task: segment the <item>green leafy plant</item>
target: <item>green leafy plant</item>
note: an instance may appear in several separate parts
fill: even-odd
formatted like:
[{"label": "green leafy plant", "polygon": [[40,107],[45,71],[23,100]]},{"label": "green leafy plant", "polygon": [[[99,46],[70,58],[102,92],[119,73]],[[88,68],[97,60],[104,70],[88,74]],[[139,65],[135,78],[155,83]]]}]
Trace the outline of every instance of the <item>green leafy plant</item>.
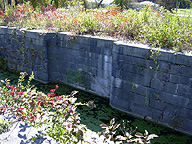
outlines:
[{"label": "green leafy plant", "polygon": [[[115,124],[115,120],[114,118],[110,121],[110,125],[108,126],[105,124],[101,124],[100,127],[105,129],[99,134],[103,136],[104,136],[104,141],[103,139],[104,144],[106,142],[110,143],[110,141],[115,141],[116,139],[116,143],[128,143],[145,144],[150,144],[150,140],[159,136],[152,134],[149,135],[149,134],[147,130],[146,129],[144,134],[143,134],[139,132],[136,133],[136,129],[134,130],[127,124],[130,122],[127,122],[123,121],[121,131],[123,135],[115,135],[117,131],[117,130],[120,126],[120,124]],[[132,135],[135,134],[134,136]]]},{"label": "green leafy plant", "polygon": [[12,123],[6,120],[0,120],[0,134],[4,133],[5,132],[9,131],[9,129],[11,124]]},{"label": "green leafy plant", "polygon": [[36,87],[30,86],[30,82],[34,77],[33,73],[30,77],[27,85],[24,86],[23,83],[26,73],[21,73],[18,82],[17,86],[10,85],[8,80],[0,81],[6,85],[0,88],[0,93],[1,97],[0,98],[1,112],[5,112],[7,111],[14,115],[19,119],[35,127],[40,127],[44,133],[63,143],[69,142],[70,143],[76,143],[83,140],[83,135],[86,130],[86,126],[80,124],[80,119],[79,115],[76,110],[77,105],[86,105],[90,106],[90,103],[85,104],[81,103],[74,103],[78,99],[73,97],[77,92],[76,90],[69,95],[55,96],[55,90],[59,88],[57,84],[55,89],[50,90],[50,93],[46,94],[36,91]]}]

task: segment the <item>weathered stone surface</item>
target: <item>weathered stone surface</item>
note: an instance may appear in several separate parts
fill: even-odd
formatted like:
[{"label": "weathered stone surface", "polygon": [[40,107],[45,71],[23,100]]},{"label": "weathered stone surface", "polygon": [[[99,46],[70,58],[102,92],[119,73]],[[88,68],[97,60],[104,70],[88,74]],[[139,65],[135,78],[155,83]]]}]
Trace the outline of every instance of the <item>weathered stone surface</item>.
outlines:
[{"label": "weathered stone surface", "polygon": [[[102,38],[90,36],[74,36],[70,33],[63,32],[55,33],[42,33],[42,31],[36,30],[27,30],[23,32],[17,29],[14,32],[15,35],[11,35],[13,28],[7,28],[0,25],[0,54],[5,56],[8,67],[17,70],[30,72],[34,70],[36,79],[44,82],[55,81],[59,81],[66,82],[67,78],[69,72],[73,73],[77,73],[85,78],[88,90],[97,94],[110,98],[110,104],[114,107],[132,114],[142,117],[150,118],[155,121],[171,126],[174,124],[171,118],[173,112],[178,112],[178,118],[183,118],[188,121],[179,129],[192,134],[192,129],[189,123],[192,121],[191,110],[192,112],[192,56],[181,54],[176,54],[172,52],[160,51],[161,55],[155,61],[151,57],[150,47],[146,46],[120,42],[117,42],[113,39]],[[85,85],[78,82],[72,85],[85,90]]]}]

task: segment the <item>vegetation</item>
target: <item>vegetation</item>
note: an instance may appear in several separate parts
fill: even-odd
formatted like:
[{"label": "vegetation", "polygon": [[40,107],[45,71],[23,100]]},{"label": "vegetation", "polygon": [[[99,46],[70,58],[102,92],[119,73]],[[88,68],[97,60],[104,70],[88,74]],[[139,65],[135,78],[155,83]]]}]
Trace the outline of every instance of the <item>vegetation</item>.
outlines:
[{"label": "vegetation", "polygon": [[173,10],[173,13],[176,14],[191,15],[192,15],[192,9],[177,9],[177,11],[175,10]]},{"label": "vegetation", "polygon": [[[77,106],[83,105],[87,105],[89,107],[95,107],[95,104],[92,102],[83,103],[75,101],[78,99],[73,96],[78,92],[74,90],[70,95],[66,95],[56,96],[55,91],[59,88],[58,84],[54,89],[51,89],[49,93],[46,94],[37,90],[35,87],[30,85],[30,83],[34,77],[33,72],[25,86],[23,83],[24,79],[27,74],[22,72],[19,77],[17,86],[11,85],[8,79],[5,79],[5,81],[1,80],[1,82],[4,86],[0,87],[0,113],[9,113],[15,116],[19,119],[37,128],[41,128],[42,134],[46,134],[58,141],[62,143],[93,143],[91,139],[85,142],[85,134],[88,128],[84,125],[80,124],[80,119],[79,114],[76,110]],[[146,143],[150,143],[150,140],[158,136],[154,134],[149,135],[146,129],[145,134],[139,133],[135,133],[134,136],[127,132],[122,136],[120,135],[115,138],[116,129],[121,125],[119,124],[115,124],[115,120],[112,119],[109,126],[105,124],[101,124],[100,126],[105,129],[99,134],[104,137],[99,137],[99,139],[103,139],[103,143],[116,141],[123,142],[123,141],[130,142],[145,144]],[[0,121],[0,127],[8,129],[8,124],[5,123],[5,121]]]},{"label": "vegetation", "polygon": [[[192,143],[192,139],[191,137],[175,131],[163,126],[156,123],[138,118],[117,110],[109,106],[109,102],[108,99],[102,98],[98,96],[88,93],[81,91],[79,91],[75,96],[76,99],[77,97],[77,103],[83,103],[86,101],[94,101],[95,106],[97,107],[90,108],[86,106],[77,106],[76,112],[80,113],[80,123],[86,125],[87,128],[95,132],[101,132],[102,130],[99,126],[100,124],[104,124],[108,126],[110,126],[110,120],[115,117],[115,122],[118,124],[122,124],[115,130],[116,132],[115,136],[120,135],[124,136],[123,132],[125,131],[130,133],[129,134],[133,136],[137,133],[143,133],[144,135],[146,128],[149,133],[154,133],[158,135],[159,137],[151,140],[151,143],[164,143],[175,144],[188,143]],[[61,83],[52,82],[48,84],[43,84],[34,80],[32,80],[30,85],[35,85],[37,89],[36,90],[40,92],[41,91],[44,93],[50,93],[50,89],[55,89],[55,85],[59,84],[59,88],[55,91],[55,96],[64,94],[66,95],[70,95],[72,90],[77,90],[77,89],[67,86]],[[17,78],[18,80],[19,75],[14,74],[7,71],[2,71],[4,70],[0,69],[0,78],[4,80],[7,76],[10,80],[10,83],[14,84],[14,85],[18,83]],[[23,81],[23,85],[27,85],[27,81]],[[126,127],[126,129],[123,128]]]},{"label": "vegetation", "polygon": [[49,31],[63,31],[72,32],[76,34],[88,34],[100,36],[108,36],[123,40],[132,41],[140,43],[149,44],[155,47],[168,48],[173,49],[176,51],[191,51],[192,39],[192,19],[189,17],[185,17],[173,16],[170,12],[166,10],[161,7],[155,10],[151,7],[147,7],[140,10],[139,12],[131,9],[122,11],[116,6],[111,6],[104,9],[85,10],[83,7],[72,7],[69,9],[57,9],[52,5],[50,5],[45,8],[39,9],[34,9],[31,4],[28,2],[21,5],[18,5],[14,7],[10,6],[6,6],[5,10],[0,10],[0,25],[15,26],[19,28],[32,29],[43,29]]}]

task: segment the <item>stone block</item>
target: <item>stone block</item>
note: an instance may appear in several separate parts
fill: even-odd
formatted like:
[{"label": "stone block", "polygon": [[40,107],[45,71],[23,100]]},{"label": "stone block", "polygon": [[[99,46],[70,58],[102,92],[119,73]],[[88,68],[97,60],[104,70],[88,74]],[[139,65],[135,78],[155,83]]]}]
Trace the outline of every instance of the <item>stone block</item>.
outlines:
[{"label": "stone block", "polygon": [[153,97],[155,98],[149,98],[149,107],[153,108],[151,109],[156,109],[162,111],[164,110],[165,112],[165,106],[166,108],[168,104],[158,99],[160,98],[156,97]]},{"label": "stone block", "polygon": [[26,37],[37,39],[40,38],[38,37],[44,33],[42,30],[27,30],[25,31],[26,33]]},{"label": "stone block", "polygon": [[113,62],[112,61],[112,57],[110,56],[104,55],[104,62],[109,63]]},{"label": "stone block", "polygon": [[182,75],[188,77],[190,77],[191,79],[192,75],[192,67],[183,67],[182,70]]},{"label": "stone block", "polygon": [[133,84],[132,91],[134,93],[145,96],[147,95],[147,88],[143,86],[137,84]]},{"label": "stone block", "polygon": [[79,36],[77,36],[77,43],[85,45],[90,45],[90,40],[91,36],[82,35],[84,36],[81,35]]},{"label": "stone block", "polygon": [[183,74],[182,73],[182,67],[184,66],[178,65],[172,65],[170,66],[171,70],[170,68],[169,73],[179,75]]},{"label": "stone block", "polygon": [[191,110],[192,110],[192,98],[189,98],[189,105],[186,107]]},{"label": "stone block", "polygon": [[188,119],[192,120],[192,110],[190,110],[192,109],[182,108],[177,111],[177,112],[179,115],[180,116],[185,118]]},{"label": "stone block", "polygon": [[166,125],[172,126],[173,120],[172,122],[172,118],[169,113],[163,112],[161,112],[162,121],[161,119],[162,122],[168,124]]},{"label": "stone block", "polygon": [[133,96],[133,100],[134,98],[133,102],[140,105],[145,106],[146,104],[146,100],[145,96],[138,94],[135,93]]},{"label": "stone block", "polygon": [[142,58],[147,58],[145,59],[149,58],[149,53],[150,55],[149,50],[150,49],[147,49],[143,48],[130,45],[126,45],[125,47],[124,45],[123,54],[128,55],[129,55]]},{"label": "stone block", "polygon": [[189,98],[187,98],[180,96],[164,92],[161,92],[160,97],[159,98],[166,103],[169,103],[174,105],[178,105],[182,107],[187,107],[187,106],[189,103]]},{"label": "stone block", "polygon": [[131,82],[123,81],[123,91],[127,91],[132,92],[132,90],[133,84]]},{"label": "stone block", "polygon": [[7,30],[7,34],[12,35],[14,36],[16,31],[16,27],[8,27]]},{"label": "stone block", "polygon": [[59,71],[53,71],[55,72],[51,71],[53,72],[49,72],[49,77],[50,81],[60,81],[60,76]]},{"label": "stone block", "polygon": [[182,128],[186,130],[191,134],[192,134],[191,129],[192,131],[192,120],[190,119],[185,119],[183,123]]},{"label": "stone block", "polygon": [[132,81],[131,82],[135,84],[140,84],[141,80],[142,75],[141,77],[141,75],[136,75],[138,74],[133,73]]},{"label": "stone block", "polygon": [[113,43],[111,46],[103,48],[103,54],[108,56],[112,56],[112,49]]},{"label": "stone block", "polygon": [[66,33],[64,32],[58,32],[57,35],[57,41],[64,41],[64,40]]},{"label": "stone block", "polygon": [[124,111],[129,111],[130,109],[130,103],[127,101],[123,99],[119,99],[119,97],[114,95],[112,97],[111,95],[110,101],[110,105],[112,105],[114,107]]},{"label": "stone block", "polygon": [[177,64],[182,65],[191,66],[192,64],[192,56],[190,56],[180,53],[181,54],[177,54],[176,63]]},{"label": "stone block", "polygon": [[159,56],[158,60],[163,61],[174,63],[176,62],[176,60],[177,56],[172,52],[163,51],[165,52],[161,51],[160,50],[161,55]]},{"label": "stone block", "polygon": [[101,54],[102,52],[102,48],[94,46],[91,46],[90,49],[91,54],[92,53]]},{"label": "stone block", "polygon": [[169,81],[170,77],[170,74],[166,72],[162,71],[154,71],[154,75],[155,73],[154,78],[155,78],[160,80],[164,83],[168,81]]},{"label": "stone block", "polygon": [[151,78],[152,77],[147,76],[143,77],[145,76],[141,76],[140,81],[140,83],[141,85],[149,87],[150,86]]},{"label": "stone block", "polygon": [[144,70],[143,68],[142,75],[144,76],[148,76],[152,78],[154,77],[155,71],[151,69],[147,68],[145,68]]},{"label": "stone block", "polygon": [[117,95],[119,99],[124,99],[127,103],[128,105],[129,103],[132,98],[133,100],[132,93],[127,91],[123,91],[121,95]]},{"label": "stone block", "polygon": [[7,33],[7,29],[8,30],[6,26],[0,26],[0,34],[4,34],[3,35]]},{"label": "stone block", "polygon": [[161,81],[158,79],[152,78],[151,82],[151,86],[150,84],[151,88],[153,88],[157,90],[162,90],[163,89],[163,85],[162,81]]},{"label": "stone block", "polygon": [[129,64],[123,63],[121,69],[119,70],[126,72],[133,72],[133,71],[132,68],[133,70],[133,65]]},{"label": "stone block", "polygon": [[97,39],[91,37],[90,40],[90,46],[95,48],[96,46],[97,48]]},{"label": "stone block", "polygon": [[143,118],[149,115],[149,111],[147,106],[143,105],[140,105],[136,103],[131,102],[133,103],[130,103],[130,109],[132,113],[141,115]]},{"label": "stone block", "polygon": [[177,94],[178,84],[176,84],[164,81],[163,84],[163,91],[174,94]]},{"label": "stone block", "polygon": [[170,82],[172,83],[181,84],[181,77],[177,75],[170,74]]},{"label": "stone block", "polygon": [[143,73],[143,67],[142,66],[133,64],[132,67],[132,71],[130,72],[140,75]]},{"label": "stone block", "polygon": [[112,54],[117,53],[115,54],[119,54],[119,44],[118,46],[115,42],[113,45],[112,52]]},{"label": "stone block", "polygon": [[117,78],[115,78],[114,81],[113,86],[115,86],[117,88],[123,89],[123,81],[121,79]]},{"label": "stone block", "polygon": [[[131,82],[133,81],[133,77],[136,75],[132,74],[134,73],[121,71],[120,73],[123,80]],[[134,78],[135,82],[137,79],[138,78]]]},{"label": "stone block", "polygon": [[144,67],[149,69],[150,67],[155,68],[157,67],[155,66],[157,66],[153,60],[149,60],[145,59],[143,66]]},{"label": "stone block", "polygon": [[192,87],[192,76],[191,78],[182,76],[180,78],[180,84],[186,85]]},{"label": "stone block", "polygon": [[191,98],[192,94],[191,96],[192,92],[192,87],[191,86],[181,85],[183,84],[178,84],[177,93],[179,96],[188,97],[186,98]]},{"label": "stone block", "polygon": [[114,69],[113,67],[112,72],[112,76],[116,78],[122,78],[121,71],[117,69]]}]

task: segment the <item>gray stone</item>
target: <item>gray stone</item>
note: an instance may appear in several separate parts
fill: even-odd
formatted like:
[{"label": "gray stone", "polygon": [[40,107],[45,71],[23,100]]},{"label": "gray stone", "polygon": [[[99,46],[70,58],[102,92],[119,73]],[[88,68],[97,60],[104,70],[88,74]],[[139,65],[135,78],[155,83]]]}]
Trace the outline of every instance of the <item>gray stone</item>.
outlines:
[{"label": "gray stone", "polygon": [[178,85],[176,84],[165,81],[163,81],[163,91],[174,94],[177,94]]},{"label": "gray stone", "polygon": [[180,84],[178,85],[177,94],[184,97],[191,98],[192,94],[192,87],[190,86],[188,86]]},{"label": "gray stone", "polygon": [[162,81],[158,80],[160,79],[154,79],[154,77],[151,81],[151,86],[150,84],[151,88],[153,88],[158,90],[162,90],[163,89],[163,85]]},{"label": "gray stone", "polygon": [[0,34],[6,34],[8,29],[7,28],[6,26],[0,26]]},{"label": "gray stone", "polygon": [[183,67],[182,70],[182,75],[188,77],[190,77],[191,79],[192,75],[192,68],[190,67]]},{"label": "gray stone", "polygon": [[183,123],[183,124],[182,128],[188,131],[188,133],[192,134],[191,129],[192,131],[192,120],[190,119],[185,119]]},{"label": "gray stone", "polygon": [[181,76],[170,74],[170,82],[174,83],[181,84]]},{"label": "gray stone", "polygon": [[97,45],[97,39],[91,37],[90,40],[90,46],[92,47],[96,47]]},{"label": "gray stone", "polygon": [[39,35],[43,34],[43,31],[41,30],[27,30],[25,31],[26,33],[26,37],[37,39],[39,38]]},{"label": "gray stone", "polygon": [[16,27],[8,27],[7,30],[7,34],[14,35],[15,35]]},{"label": "gray stone", "polygon": [[159,58],[158,59],[158,60],[165,61],[173,63],[177,62],[176,61],[176,55],[173,53],[172,53],[165,51],[166,52],[160,51],[160,55],[161,54]]},{"label": "gray stone", "polygon": [[132,91],[133,92],[140,95],[146,96],[147,94],[147,88],[143,86],[137,84],[133,84]]},{"label": "gray stone", "polygon": [[189,98],[187,98],[180,96],[168,93],[162,92],[161,91],[160,99],[165,102],[168,103],[175,105],[178,105],[183,107],[187,107],[187,106],[189,103]]},{"label": "gray stone", "polygon": [[136,103],[131,102],[133,103],[130,103],[130,108],[131,112],[141,115],[142,117],[143,118],[149,115],[149,112],[147,106],[143,105],[140,105]]},{"label": "gray stone", "polygon": [[85,36],[80,35],[82,36],[77,36],[77,43],[79,43],[85,45],[89,45],[90,43],[90,38],[92,37],[88,36],[85,35]]},{"label": "gray stone", "polygon": [[150,86],[151,78],[152,77],[147,76],[143,77],[145,76],[141,76],[140,80],[140,84],[144,86],[148,86],[146,87]]},{"label": "gray stone", "polygon": [[192,64],[192,57],[190,56],[188,56],[184,54],[177,54],[176,64],[186,65],[187,66],[191,66]]},{"label": "gray stone", "polygon": [[144,76],[148,76],[152,78],[154,77],[155,71],[151,69],[147,68],[145,68],[144,70],[143,68],[142,75]]},{"label": "gray stone", "polygon": [[174,74],[178,75],[182,74],[182,66],[180,65],[171,65],[171,69],[168,71],[172,74]]},{"label": "gray stone", "polygon": [[133,98],[134,100],[133,99],[134,103],[145,106],[146,104],[146,100],[145,96],[141,95],[135,93],[133,96],[135,97]]},{"label": "gray stone", "polygon": [[112,106],[124,111],[129,111],[130,107],[130,105],[127,101],[123,99],[119,99],[118,96],[113,96],[112,98],[111,96],[110,103]]}]

